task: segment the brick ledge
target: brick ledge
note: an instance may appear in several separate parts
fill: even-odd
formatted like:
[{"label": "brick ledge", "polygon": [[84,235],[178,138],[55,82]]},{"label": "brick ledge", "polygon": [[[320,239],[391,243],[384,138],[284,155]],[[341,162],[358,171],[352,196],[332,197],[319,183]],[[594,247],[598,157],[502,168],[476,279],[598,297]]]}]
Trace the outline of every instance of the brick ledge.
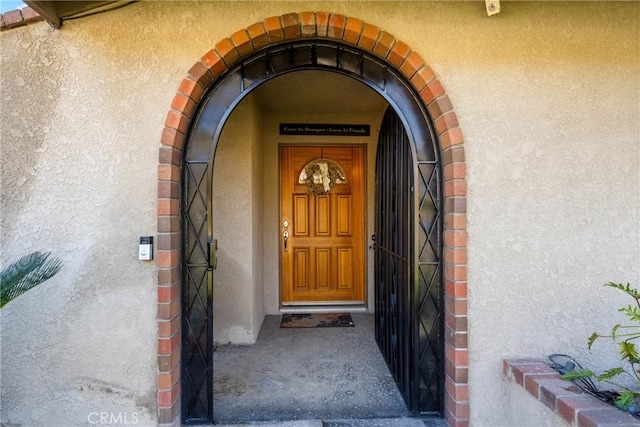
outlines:
[{"label": "brick ledge", "polygon": [[629,414],[607,404],[584,392],[570,381],[562,380],[557,372],[538,359],[503,359],[503,372],[506,377],[524,388],[534,397],[543,403],[573,427],[605,427],[614,426],[623,427],[640,426],[640,421]]},{"label": "brick ledge", "polygon": [[8,11],[3,14],[0,14],[0,30],[3,31],[37,22],[44,20],[37,12],[30,7],[24,7],[24,8]]}]

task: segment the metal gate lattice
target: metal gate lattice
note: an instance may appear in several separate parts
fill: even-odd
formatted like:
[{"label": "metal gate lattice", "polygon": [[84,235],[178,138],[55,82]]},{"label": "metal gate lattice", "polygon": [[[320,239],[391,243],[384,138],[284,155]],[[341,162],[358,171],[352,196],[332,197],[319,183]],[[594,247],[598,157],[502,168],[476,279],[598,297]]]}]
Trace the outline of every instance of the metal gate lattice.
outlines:
[{"label": "metal gate lattice", "polygon": [[417,359],[419,406],[421,412],[439,412],[441,405],[439,392],[443,386],[443,381],[442,318],[441,253],[440,198],[439,170],[437,163],[419,163],[419,187],[421,198],[419,209],[419,221],[418,245],[419,249],[418,264],[419,276],[416,285],[418,299],[415,303],[418,308]]},{"label": "metal gate lattice", "polygon": [[336,41],[310,38],[283,42],[262,48],[238,61],[213,83],[201,101],[189,129],[182,164],[182,326],[181,379],[182,419],[185,424],[214,422],[213,393],[213,281],[211,205],[212,170],[217,143],[228,115],[251,90],[268,80],[295,71],[322,70],[348,76],[366,85],[383,97],[408,120],[409,138],[397,116],[388,124],[403,141],[381,141],[376,185],[386,195],[377,204],[377,222],[376,263],[384,267],[376,269],[377,319],[376,326],[378,342],[410,408],[416,413],[440,412],[442,407],[443,385],[441,297],[441,255],[440,173],[434,136],[428,114],[419,96],[401,74],[378,57],[357,47]]},{"label": "metal gate lattice", "polygon": [[183,208],[186,213],[183,218],[185,267],[184,275],[185,285],[183,289],[183,319],[182,354],[185,359],[182,364],[184,377],[183,382],[186,399],[183,399],[182,409],[187,418],[193,420],[209,420],[211,412],[209,395],[213,392],[210,345],[212,345],[212,332],[210,326],[210,310],[212,299],[212,273],[209,263],[208,220],[207,198],[205,194],[209,168],[207,162],[185,162],[184,177],[188,191],[184,198],[185,204]]},{"label": "metal gate lattice", "polygon": [[[414,170],[408,135],[396,113],[390,108],[385,115],[380,133],[376,163],[376,232],[375,236],[376,328],[376,339],[403,396],[413,414],[440,413],[442,406],[443,369],[441,295],[441,231],[439,166],[436,160],[419,160]],[[414,206],[414,182],[418,188],[417,237],[412,232],[416,214]]]}]

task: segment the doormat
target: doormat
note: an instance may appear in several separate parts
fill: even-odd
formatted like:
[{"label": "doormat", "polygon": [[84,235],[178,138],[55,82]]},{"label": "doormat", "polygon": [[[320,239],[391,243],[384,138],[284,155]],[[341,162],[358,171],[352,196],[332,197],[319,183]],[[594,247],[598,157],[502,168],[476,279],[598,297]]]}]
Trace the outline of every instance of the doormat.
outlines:
[{"label": "doormat", "polygon": [[352,317],[349,313],[315,313],[311,314],[283,314],[280,328],[298,328],[343,327],[355,327]]}]

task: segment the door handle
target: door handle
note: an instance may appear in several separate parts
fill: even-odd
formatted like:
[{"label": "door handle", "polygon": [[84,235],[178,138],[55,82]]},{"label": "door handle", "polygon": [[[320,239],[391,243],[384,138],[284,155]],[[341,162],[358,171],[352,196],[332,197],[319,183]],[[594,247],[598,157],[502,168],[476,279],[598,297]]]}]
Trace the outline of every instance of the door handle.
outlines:
[{"label": "door handle", "polygon": [[284,251],[287,252],[287,243],[288,241],[289,233],[286,229],[283,233]]}]

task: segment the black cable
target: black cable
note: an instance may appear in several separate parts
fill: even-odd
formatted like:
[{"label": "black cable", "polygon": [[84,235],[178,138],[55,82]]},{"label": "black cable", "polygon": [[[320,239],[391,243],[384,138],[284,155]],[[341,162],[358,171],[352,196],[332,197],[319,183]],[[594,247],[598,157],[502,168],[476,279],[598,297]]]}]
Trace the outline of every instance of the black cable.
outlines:
[{"label": "black cable", "polygon": [[[590,376],[581,379],[571,380],[571,381],[582,390],[604,402],[614,405],[619,393],[609,390],[599,390]],[[576,368],[581,369],[585,369],[575,359],[568,355],[562,354],[554,354],[547,356],[550,361],[550,366],[561,374],[565,374],[574,371]]]}]

